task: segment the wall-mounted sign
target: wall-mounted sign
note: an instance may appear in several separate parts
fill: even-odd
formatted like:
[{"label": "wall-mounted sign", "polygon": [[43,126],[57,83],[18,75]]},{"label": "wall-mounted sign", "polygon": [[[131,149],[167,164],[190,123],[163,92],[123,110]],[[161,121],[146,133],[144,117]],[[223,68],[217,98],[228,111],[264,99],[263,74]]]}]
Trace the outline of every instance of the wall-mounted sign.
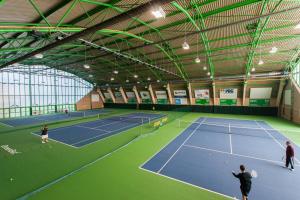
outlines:
[{"label": "wall-mounted sign", "polygon": [[142,99],[142,103],[151,103],[151,99],[149,91],[140,91],[141,99]]},{"label": "wall-mounted sign", "polygon": [[220,99],[237,99],[237,88],[223,88],[225,89],[220,89]]},{"label": "wall-mounted sign", "polygon": [[157,100],[157,103],[160,104],[166,104],[168,103],[168,99],[167,92],[165,91],[155,91],[156,96]]},{"label": "wall-mounted sign", "polygon": [[272,88],[270,87],[268,88],[251,88],[250,91],[250,96],[249,105],[252,106],[269,106],[270,104],[271,92],[272,94]]},{"label": "wall-mounted sign", "polygon": [[126,92],[126,95],[128,99],[128,103],[136,103],[136,97],[134,93],[135,92]]},{"label": "wall-mounted sign", "polygon": [[202,105],[209,105],[210,101],[209,100],[210,95],[209,97],[209,89],[197,89],[199,90],[194,90],[195,96],[195,104]]},{"label": "wall-mounted sign", "polygon": [[175,104],[187,104],[187,94],[186,90],[174,90],[174,96]]},{"label": "wall-mounted sign", "polygon": [[105,98],[106,102],[112,102],[112,98],[110,94],[111,93],[105,92],[103,94]]}]

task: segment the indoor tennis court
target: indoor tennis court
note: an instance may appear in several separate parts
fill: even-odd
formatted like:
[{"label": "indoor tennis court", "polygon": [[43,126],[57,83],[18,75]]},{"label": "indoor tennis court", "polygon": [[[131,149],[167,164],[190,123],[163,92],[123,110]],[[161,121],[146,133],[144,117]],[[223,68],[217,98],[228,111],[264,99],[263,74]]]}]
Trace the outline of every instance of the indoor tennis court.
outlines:
[{"label": "indoor tennis court", "polygon": [[0,0],[0,200],[51,200],[56,199],[71,200],[94,199],[117,200],[300,200],[300,176],[300,1],[294,0],[47,0]]},{"label": "indoor tennis court", "polygon": [[[263,174],[257,174],[257,181],[254,190],[258,191],[251,197],[254,199],[298,199],[297,187],[300,177],[300,173],[287,176],[285,172],[281,169],[284,165],[284,161],[277,155],[284,155],[285,143],[288,139],[277,130],[271,127],[263,121],[229,119],[215,118],[200,118],[193,122],[179,121],[181,127],[190,124],[184,131],[169,144],[161,150],[140,168],[162,176],[167,177],[218,193],[231,198],[237,198],[238,191],[237,182],[231,182],[232,175],[227,172],[235,168],[241,162],[246,164],[252,171],[258,171]],[[299,160],[295,156],[295,166],[299,166]],[[274,188],[282,188],[279,190],[274,190]],[[298,151],[299,147],[295,145]],[[276,175],[276,178],[271,176]]]}]

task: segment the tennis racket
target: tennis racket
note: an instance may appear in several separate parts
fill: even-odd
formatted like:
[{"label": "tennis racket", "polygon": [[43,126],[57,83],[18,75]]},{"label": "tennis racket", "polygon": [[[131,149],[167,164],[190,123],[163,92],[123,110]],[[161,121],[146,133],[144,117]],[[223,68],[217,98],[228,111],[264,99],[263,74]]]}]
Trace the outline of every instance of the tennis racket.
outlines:
[{"label": "tennis racket", "polygon": [[251,175],[253,178],[257,178],[258,176],[257,171],[253,170],[251,171]]}]

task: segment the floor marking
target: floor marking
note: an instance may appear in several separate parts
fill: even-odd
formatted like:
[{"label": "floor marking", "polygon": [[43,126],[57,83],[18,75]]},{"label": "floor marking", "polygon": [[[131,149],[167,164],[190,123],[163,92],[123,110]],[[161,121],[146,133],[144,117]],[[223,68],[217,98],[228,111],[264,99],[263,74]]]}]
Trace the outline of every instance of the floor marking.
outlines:
[{"label": "floor marking", "polygon": [[[232,154],[227,152],[213,149],[206,148],[192,145],[184,145],[184,147],[194,148],[197,149],[209,151],[225,154],[235,156],[241,157],[248,158],[256,160],[264,161],[274,163],[280,164],[284,164],[284,162],[271,160],[267,159],[259,158],[251,156],[244,155],[240,154],[232,153]],[[300,165],[294,165],[296,166],[300,166]]]},{"label": "floor marking", "polygon": [[[73,148],[77,148],[79,147],[73,146],[72,145],[59,141],[52,138],[48,137],[48,140],[59,143],[65,145],[66,145]],[[41,138],[41,136],[33,132],[30,133],[36,136]]]},{"label": "floor marking", "polygon": [[232,139],[232,136],[233,135],[229,134],[230,144],[230,154],[233,154]]},{"label": "floor marking", "polygon": [[203,118],[205,119],[201,122],[199,124],[192,132],[183,142],[178,148],[166,162],[158,171],[157,173],[160,173],[163,169],[171,160],[181,148],[185,143],[186,142],[190,139],[201,125],[203,122],[204,124],[204,122],[206,118]]},{"label": "floor marking", "polygon": [[163,174],[154,172],[150,170],[140,167],[139,167],[140,169],[162,177],[175,181],[181,183],[194,187],[199,189],[213,193],[230,199],[237,200],[235,197],[229,196],[212,190],[198,186],[181,180],[174,178],[171,177]]},{"label": "floor marking", "polygon": [[16,199],[19,200],[25,200],[34,195],[42,191],[59,182],[79,172],[92,165],[101,160],[102,160],[107,157],[128,146],[128,145],[132,143],[138,139],[140,138],[138,137],[135,138],[127,143],[116,149],[111,152],[104,155],[89,163],[59,178],[37,189],[22,196]]},{"label": "floor marking", "polygon": [[[183,132],[187,131],[190,127],[189,125],[188,127],[184,128],[182,132],[181,130],[181,133],[172,138],[170,141],[161,148],[153,155],[150,157],[140,165],[140,169],[141,168],[153,158],[157,155],[164,149],[179,137]],[[200,119],[198,118],[196,119],[192,122],[191,121],[191,126],[194,123],[198,120]],[[202,119],[202,118],[203,117],[199,118]]]},{"label": "floor marking", "polygon": [[88,127],[79,125],[75,125],[75,127],[86,128],[87,129],[98,130],[103,131],[109,133],[111,132],[109,131],[104,130],[91,127]]},{"label": "floor marking", "polygon": [[[267,130],[263,127],[255,120],[255,121],[258,125],[259,126],[274,140],[282,149],[286,150],[286,149],[273,135]],[[300,162],[295,156],[294,158],[299,164]],[[274,131],[276,131],[275,128]]]},{"label": "floor marking", "polygon": [[10,127],[14,127],[14,126],[7,124],[6,124],[2,122],[0,122],[0,124],[4,125],[2,126]]},{"label": "floor marking", "polygon": [[[131,125],[124,126],[118,129],[110,131],[101,130],[101,131],[105,131],[107,133],[102,134],[89,138],[82,140],[72,144],[70,145],[75,145],[80,143],[94,139],[101,136],[106,135],[111,133],[114,134],[118,133],[119,130],[132,126],[134,127],[138,127],[139,124],[129,124]],[[95,130],[99,130],[101,129],[97,129]]]}]

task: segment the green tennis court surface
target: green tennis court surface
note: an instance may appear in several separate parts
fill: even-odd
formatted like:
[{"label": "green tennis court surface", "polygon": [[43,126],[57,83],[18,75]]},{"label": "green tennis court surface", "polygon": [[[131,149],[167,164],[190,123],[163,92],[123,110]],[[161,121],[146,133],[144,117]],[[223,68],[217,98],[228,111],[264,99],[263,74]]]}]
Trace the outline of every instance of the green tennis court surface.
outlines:
[{"label": "green tennis court surface", "polygon": [[[30,132],[36,130],[36,128],[25,130],[21,130],[0,134],[0,145],[5,144],[21,153],[12,155],[2,149],[0,151],[0,171],[3,172],[0,179],[0,189],[1,199],[15,199],[21,197],[25,197],[31,199],[82,199],[86,198],[93,199],[97,198],[106,199],[197,199],[226,199],[216,194],[190,186],[186,184],[155,175],[139,169],[139,166],[152,156],[167,143],[181,133],[184,128],[178,126],[178,121],[174,118],[191,121],[203,116],[208,117],[214,117],[263,120],[267,122],[275,128],[286,129],[295,129],[297,126],[286,121],[270,117],[264,117],[212,114],[188,113],[183,114],[181,113],[172,112],[172,115],[168,112],[158,112],[169,116],[175,116],[170,121],[160,128],[146,127],[136,127],[122,133],[79,149],[75,149],[65,145],[51,141],[47,144],[43,144],[34,136]],[[298,135],[288,131],[286,136],[291,138],[299,144],[300,139]],[[117,110],[117,114],[131,113],[131,110]],[[55,127],[58,125],[53,125],[49,128]]]}]

